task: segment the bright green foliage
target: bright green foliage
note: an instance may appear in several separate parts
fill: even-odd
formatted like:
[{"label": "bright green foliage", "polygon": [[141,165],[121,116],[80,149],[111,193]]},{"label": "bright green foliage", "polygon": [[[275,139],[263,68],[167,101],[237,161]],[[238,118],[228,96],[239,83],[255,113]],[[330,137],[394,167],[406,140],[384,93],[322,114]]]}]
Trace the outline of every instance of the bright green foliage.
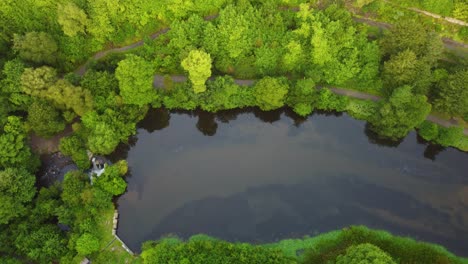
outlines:
[{"label": "bright green foliage", "polygon": [[50,67],[44,66],[37,69],[29,68],[25,69],[21,77],[21,84],[24,92],[32,96],[44,98],[47,94],[49,89],[57,80],[57,74],[55,70]]},{"label": "bright green foliage", "polygon": [[440,82],[435,92],[436,94],[434,102],[435,108],[440,111],[447,113],[453,116],[464,116],[468,114],[468,74],[468,70],[461,70],[451,75],[445,80]]},{"label": "bright green foliage", "polygon": [[36,97],[46,99],[54,102],[55,106],[63,110],[72,110],[77,114],[81,116],[93,108],[93,99],[90,91],[85,90],[78,86],[74,86],[66,80],[62,79],[57,80],[56,71],[49,67],[45,66],[36,69],[26,68],[21,78],[22,87],[25,93]]},{"label": "bright green foliage", "polygon": [[29,146],[25,139],[27,139],[26,132],[24,125],[20,118],[15,116],[10,116],[6,119],[8,120],[4,127],[4,133],[0,135],[0,168],[14,167],[18,168],[23,167],[31,171],[35,171],[39,164],[39,160],[33,155]]},{"label": "bright green foliage", "polygon": [[85,12],[74,3],[73,2],[69,2],[65,4],[58,4],[57,15],[58,15],[57,20],[62,27],[63,32],[68,36],[73,37],[80,33],[85,33],[85,27],[88,22],[87,16]]},{"label": "bright green foliage", "polygon": [[467,20],[468,22],[468,5],[467,3],[463,1],[459,1],[457,4],[456,2],[454,8],[453,12],[453,16],[456,18],[466,22]]},{"label": "bright green foliage", "polygon": [[79,254],[84,255],[84,256],[95,252],[99,250],[100,246],[98,238],[97,238],[91,234],[87,233],[86,233],[82,235],[81,235],[76,242],[76,249]]},{"label": "bright green foliage", "polygon": [[431,109],[431,105],[427,102],[427,98],[422,95],[417,95],[413,94],[410,86],[404,86],[394,90],[390,98],[382,101],[376,114],[370,121],[372,129],[382,136],[395,139],[402,138],[410,131],[420,124],[425,120]]},{"label": "bright green foliage", "polygon": [[207,79],[211,76],[211,67],[212,61],[210,55],[203,51],[199,50],[192,50],[185,59],[181,62],[181,66],[189,73],[189,78],[192,83],[193,87],[195,93],[201,93],[206,91],[206,87],[205,83]]},{"label": "bright green foliage", "polygon": [[0,170],[0,224],[7,224],[13,218],[24,215],[26,212],[26,205],[31,201],[34,196],[36,191],[35,186],[35,176],[24,169],[8,168],[4,170]]},{"label": "bright green foliage", "polygon": [[91,92],[82,88],[78,86],[74,86],[67,81],[60,79],[56,83],[49,87],[48,91],[44,94],[45,98],[53,101],[59,108],[73,110],[77,115],[81,116],[93,109],[93,100]]},{"label": "bright green foliage", "polygon": [[336,263],[337,256],[346,254],[346,249],[354,245],[369,243],[379,248],[390,256],[399,263],[421,263],[444,264],[450,263],[453,264],[460,264],[464,263],[461,259],[456,257],[441,246],[420,242],[407,238],[393,236],[389,233],[382,231],[377,231],[371,230],[363,226],[353,226],[344,229],[337,235],[325,237],[313,245],[310,249],[306,250],[303,264]]},{"label": "bright green foliage", "polygon": [[73,136],[64,137],[60,139],[59,150],[65,155],[71,156],[72,159],[80,169],[88,169],[90,166],[90,162],[87,153],[84,140],[83,140],[77,135],[71,135]]},{"label": "bright green foliage", "polygon": [[249,244],[234,244],[222,241],[211,239],[196,239],[183,243],[177,240],[172,239],[168,239],[153,243],[147,243],[143,248],[141,255],[144,264],[157,264],[176,263],[185,264],[191,263],[195,264],[210,263],[234,263],[257,264],[267,264],[274,263],[283,264],[296,263],[296,261],[286,257],[279,250],[268,249],[257,246],[253,246]]},{"label": "bright green foliage", "polygon": [[137,56],[129,55],[126,59],[119,62],[115,75],[119,82],[120,94],[126,104],[132,104],[140,106],[143,106],[148,104],[155,100],[157,95],[153,87],[153,79],[154,69],[152,64]]},{"label": "bright green foliage", "polygon": [[286,47],[288,52],[284,54],[283,60],[283,64],[285,68],[285,70],[290,72],[293,71],[300,71],[301,67],[301,66],[305,64],[305,58],[303,49],[302,44],[295,40],[293,40],[288,43]]},{"label": "bright green foliage", "polygon": [[365,34],[358,32],[352,21],[350,13],[333,5],[329,7],[323,12],[314,12],[310,10],[308,5],[301,5],[301,10],[297,15],[300,22],[297,29],[294,32],[297,38],[301,39],[303,43],[310,47],[310,60],[313,65],[308,65],[306,75],[312,77],[316,82],[322,79],[327,83],[340,85],[353,78],[356,78],[365,82],[369,82],[375,79],[378,73],[379,52],[376,43],[367,41]]},{"label": "bright green foliage", "polygon": [[40,64],[43,63],[49,64],[53,64],[56,60],[57,53],[58,49],[57,45],[53,38],[47,33],[43,32],[29,32],[23,36],[19,35],[15,35],[13,40],[14,44],[13,49],[18,53],[19,57],[25,60]]},{"label": "bright green foliage", "polygon": [[254,87],[254,95],[257,106],[261,109],[265,111],[273,110],[282,107],[284,104],[289,87],[286,79],[282,78],[265,77],[256,83]]},{"label": "bright green foliage", "polygon": [[95,181],[95,186],[96,186],[115,196],[120,195],[124,193],[127,185],[125,181],[122,177],[126,174],[128,169],[126,161],[122,161],[110,166],[106,166],[104,173],[99,176]]},{"label": "bright green foliage", "polygon": [[390,256],[379,248],[373,245],[368,243],[357,245],[349,247],[346,251],[346,254],[340,255],[337,258],[336,264],[397,264]]},{"label": "bright green foliage", "polygon": [[87,145],[90,151],[96,154],[110,154],[117,146],[121,142],[125,142],[129,136],[136,133],[136,123],[143,117],[146,112],[146,108],[144,111],[134,106],[123,106],[118,111],[111,109],[106,109],[103,114],[100,114],[95,111],[89,112],[81,118],[86,132],[85,140],[87,141]]},{"label": "bright green foliage", "polygon": [[297,81],[295,85],[290,87],[286,103],[293,108],[294,112],[302,116],[306,116],[310,114],[313,110],[314,106],[317,96],[318,92],[316,90],[314,81],[310,79],[303,79]]},{"label": "bright green foliage", "polygon": [[424,9],[434,13],[440,14],[444,16],[450,16],[452,12],[453,6],[454,8],[453,0],[422,0],[422,6]]},{"label": "bright green foliage", "polygon": [[63,131],[65,127],[65,123],[59,112],[52,106],[49,102],[41,100],[36,100],[29,106],[28,112],[27,123],[31,130],[32,130],[40,136],[45,137],[50,137],[54,135],[59,132]]}]

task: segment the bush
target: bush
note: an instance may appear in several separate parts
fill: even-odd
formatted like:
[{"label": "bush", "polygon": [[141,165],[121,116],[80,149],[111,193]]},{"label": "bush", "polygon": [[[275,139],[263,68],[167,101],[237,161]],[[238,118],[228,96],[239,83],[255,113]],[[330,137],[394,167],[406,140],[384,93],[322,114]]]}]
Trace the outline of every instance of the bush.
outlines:
[{"label": "bush", "polygon": [[433,123],[428,121],[424,121],[418,128],[419,135],[423,138],[428,141],[436,140],[439,134],[439,130],[437,125]]},{"label": "bush", "polygon": [[374,116],[377,110],[378,106],[376,102],[369,100],[350,99],[350,101],[347,107],[346,111],[353,117],[357,119],[364,120],[368,120],[373,116]]},{"label": "bush", "polygon": [[459,144],[463,137],[463,128],[461,127],[450,127],[448,128],[442,127],[439,128],[439,133],[436,141],[443,146],[447,147],[448,146],[455,146]]},{"label": "bush", "polygon": [[345,96],[342,96],[335,94],[328,89],[324,88],[319,91],[319,96],[318,100],[316,104],[316,107],[321,110],[332,111],[336,111],[341,112],[346,110],[349,103],[349,98]]},{"label": "bush", "polygon": [[87,255],[95,252],[99,250],[100,245],[99,244],[99,240],[94,236],[90,234],[86,233],[82,235],[81,235],[76,242],[76,249],[79,254],[83,255]]},{"label": "bush", "polygon": [[90,162],[87,153],[86,149],[85,144],[81,138],[77,135],[73,135],[71,136],[62,138],[59,145],[59,149],[64,155],[71,156],[72,159],[80,169],[88,169],[90,166]]},{"label": "bush", "polygon": [[141,254],[144,264],[175,263],[185,264],[224,263],[229,263],[276,264],[295,263],[295,260],[287,257],[279,250],[265,248],[248,244],[236,244],[223,241],[207,239],[205,238],[191,240],[187,242],[182,242],[175,240],[165,240],[155,243],[146,243]]},{"label": "bush", "polygon": [[397,264],[390,256],[379,248],[373,245],[368,243],[358,245],[349,247],[344,255],[340,255],[337,257],[336,264]]},{"label": "bush", "polygon": [[35,100],[29,108],[28,111],[27,123],[32,130],[40,136],[45,137],[50,137],[54,135],[59,132],[63,131],[65,127],[65,122],[61,116],[59,111],[48,102],[40,100]]}]

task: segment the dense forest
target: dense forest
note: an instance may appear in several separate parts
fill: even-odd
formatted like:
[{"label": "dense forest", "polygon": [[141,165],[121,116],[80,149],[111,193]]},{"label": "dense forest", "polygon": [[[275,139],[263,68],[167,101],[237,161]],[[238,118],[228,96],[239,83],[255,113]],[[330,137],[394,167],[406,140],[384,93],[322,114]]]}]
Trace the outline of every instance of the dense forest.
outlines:
[{"label": "dense forest", "polygon": [[[314,110],[345,112],[358,119],[366,120],[373,131],[383,138],[397,141],[416,128],[421,137],[446,147],[452,146],[468,152],[468,137],[463,133],[468,123],[468,61],[466,45],[468,26],[453,25],[445,27],[443,23],[408,10],[412,7],[468,22],[468,3],[463,0],[437,0],[402,1],[360,0],[350,1],[260,0],[4,0],[0,2],[0,263],[79,263],[86,255],[95,262],[117,264],[125,253],[105,250],[109,231],[105,224],[114,208],[112,198],[125,192],[127,166],[124,160],[107,167],[105,173],[91,184],[85,172],[90,166],[88,151],[101,155],[110,154],[136,132],[136,124],[144,118],[149,108],[220,110],[257,107],[264,111],[290,106],[298,116],[309,116]],[[212,239],[171,240],[147,243],[140,259],[129,259],[145,263],[296,263],[299,260],[281,252],[280,248],[233,244]],[[362,255],[383,260],[371,263],[416,263],[422,255],[428,258],[424,263],[463,263],[450,253],[425,244],[407,247],[375,241],[382,238],[344,233],[333,240],[311,245],[303,263],[361,263],[356,258]],[[64,181],[47,188],[37,186],[36,176],[41,160],[30,144],[31,134],[46,139],[71,130],[60,140],[59,151],[71,157],[81,171],[68,172]],[[379,100],[359,99],[334,92],[334,88],[353,90],[365,95],[377,96]],[[459,124],[448,126],[427,121],[429,114]],[[214,249],[210,262],[204,260],[205,252]],[[405,10],[395,19],[388,10]],[[379,27],[380,23],[393,23],[388,27]],[[155,76],[163,79],[162,84],[155,81]],[[407,248],[419,247],[411,254]],[[364,23],[359,18],[377,23]],[[187,260],[196,255],[197,261]]]}]

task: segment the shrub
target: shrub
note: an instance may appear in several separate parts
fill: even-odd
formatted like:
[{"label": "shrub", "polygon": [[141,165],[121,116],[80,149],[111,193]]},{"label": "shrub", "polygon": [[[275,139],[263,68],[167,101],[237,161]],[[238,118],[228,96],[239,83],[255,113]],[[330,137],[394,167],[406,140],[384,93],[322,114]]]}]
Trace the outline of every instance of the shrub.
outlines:
[{"label": "shrub", "polygon": [[99,240],[94,236],[90,234],[86,233],[82,235],[81,235],[76,242],[76,249],[79,254],[86,255],[90,254],[99,250]]},{"label": "shrub", "polygon": [[358,245],[349,247],[344,255],[339,255],[337,258],[336,264],[397,264],[390,256],[379,248],[373,245],[368,243]]},{"label": "shrub", "polygon": [[277,264],[295,263],[295,260],[285,256],[281,251],[248,244],[236,244],[223,241],[208,239],[205,238],[201,239],[194,239],[187,242],[182,242],[175,240],[165,240],[155,243],[145,243],[141,255],[144,264],[183,263],[199,264],[206,263],[237,263],[268,264],[279,263]]}]

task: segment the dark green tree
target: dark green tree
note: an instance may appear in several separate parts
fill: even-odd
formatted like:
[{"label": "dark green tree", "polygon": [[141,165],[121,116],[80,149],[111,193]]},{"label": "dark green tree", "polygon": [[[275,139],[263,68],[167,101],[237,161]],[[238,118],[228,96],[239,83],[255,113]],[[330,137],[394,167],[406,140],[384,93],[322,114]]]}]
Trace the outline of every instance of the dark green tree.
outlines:
[{"label": "dark green tree", "polygon": [[36,170],[39,165],[39,160],[31,151],[29,144],[26,140],[27,138],[25,126],[20,117],[13,116],[9,116],[3,130],[5,132],[0,135],[0,168],[15,167],[22,167],[32,172]]},{"label": "dark green tree", "polygon": [[42,100],[34,100],[30,106],[28,110],[27,125],[36,133],[40,136],[45,137],[50,137],[54,135],[59,132],[63,131],[65,127],[65,122],[57,109],[49,102]]},{"label": "dark green tree", "polygon": [[371,128],[381,136],[396,139],[406,137],[407,133],[416,127],[424,121],[431,110],[431,105],[427,102],[427,98],[422,95],[415,95],[412,91],[411,87],[407,86],[403,86],[394,90],[390,98],[383,100],[379,103],[379,108],[375,116],[371,118],[370,122],[371,124]]},{"label": "dark green tree", "polygon": [[56,62],[58,47],[55,41],[48,33],[44,32],[30,32],[23,35],[15,35],[13,41],[14,45],[13,46],[14,50],[19,54],[19,57],[25,60],[40,64],[43,63],[49,64],[53,64]]},{"label": "dark green tree", "polygon": [[441,81],[435,90],[435,94],[434,105],[436,109],[442,112],[450,114],[452,116],[462,116],[460,117],[468,116],[468,91],[467,87],[468,81],[468,70],[461,70],[451,75],[445,80]]},{"label": "dark green tree", "polygon": [[8,224],[10,220],[16,217],[24,215],[27,211],[26,207],[28,203],[30,203],[35,195],[36,191],[35,186],[35,176],[29,173],[27,170],[18,168],[9,168],[0,171],[0,224]]}]

